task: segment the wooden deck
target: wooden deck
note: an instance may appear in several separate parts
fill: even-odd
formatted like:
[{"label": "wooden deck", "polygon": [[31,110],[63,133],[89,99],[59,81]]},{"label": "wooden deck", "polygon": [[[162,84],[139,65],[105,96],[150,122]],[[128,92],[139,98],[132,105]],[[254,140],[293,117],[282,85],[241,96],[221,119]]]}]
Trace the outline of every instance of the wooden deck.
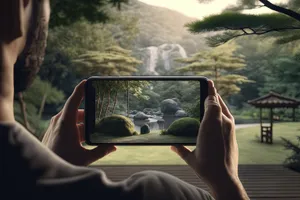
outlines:
[{"label": "wooden deck", "polygon": [[[251,199],[256,200],[269,200],[273,199],[278,200],[280,199],[285,200],[300,200],[300,174],[290,170],[286,169],[279,165],[240,165],[239,170],[240,178],[247,192]],[[188,166],[180,165],[174,166],[170,165],[158,166],[136,166],[138,165],[130,166],[127,165],[123,166],[117,166],[91,166],[96,168],[100,168],[105,171],[109,179],[114,181],[118,181],[122,180],[126,178],[132,174],[144,170],[154,170],[163,171],[176,176],[181,179],[194,185],[204,189],[208,190],[207,186],[200,180],[196,176],[192,170]]]}]

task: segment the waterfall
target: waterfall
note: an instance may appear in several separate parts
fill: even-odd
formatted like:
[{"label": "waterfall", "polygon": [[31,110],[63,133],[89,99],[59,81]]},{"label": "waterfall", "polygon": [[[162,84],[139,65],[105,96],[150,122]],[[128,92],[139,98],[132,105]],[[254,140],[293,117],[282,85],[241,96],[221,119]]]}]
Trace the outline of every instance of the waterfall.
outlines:
[{"label": "waterfall", "polygon": [[156,68],[158,63],[162,62],[165,69],[166,70],[168,71],[172,69],[173,59],[180,57],[183,58],[187,58],[187,54],[184,48],[179,44],[163,44],[157,47],[155,46],[151,46],[141,49],[141,50],[145,52],[147,56],[146,60],[144,61],[145,67],[147,71],[156,74],[154,75],[158,75],[157,71],[156,73]]},{"label": "waterfall", "polygon": [[151,72],[158,73],[155,70],[158,59],[158,47],[152,46],[147,48],[149,52],[150,55],[149,60],[149,71]]},{"label": "waterfall", "polygon": [[187,54],[185,50],[181,45],[177,44],[178,49],[179,47],[179,51],[180,55],[184,58],[187,58]]}]

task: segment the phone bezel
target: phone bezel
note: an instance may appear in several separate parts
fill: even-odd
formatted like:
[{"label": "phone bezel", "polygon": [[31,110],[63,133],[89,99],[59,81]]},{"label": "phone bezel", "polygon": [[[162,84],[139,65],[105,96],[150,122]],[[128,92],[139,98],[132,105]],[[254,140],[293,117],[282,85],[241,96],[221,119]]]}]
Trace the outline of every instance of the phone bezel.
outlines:
[{"label": "phone bezel", "polygon": [[92,82],[97,80],[155,80],[160,81],[167,80],[174,81],[179,80],[184,81],[195,80],[200,81],[200,121],[202,121],[204,113],[204,102],[208,94],[208,79],[203,76],[93,76],[88,78],[85,84],[85,99],[84,97],[85,105],[85,118],[84,122],[85,126],[85,143],[89,145],[94,145],[109,144],[123,146],[121,145],[140,146],[153,146],[160,145],[158,146],[173,145],[188,145],[192,146],[196,145],[196,141],[193,143],[95,143],[91,141],[89,136],[92,133],[95,126],[95,91],[92,86]]}]

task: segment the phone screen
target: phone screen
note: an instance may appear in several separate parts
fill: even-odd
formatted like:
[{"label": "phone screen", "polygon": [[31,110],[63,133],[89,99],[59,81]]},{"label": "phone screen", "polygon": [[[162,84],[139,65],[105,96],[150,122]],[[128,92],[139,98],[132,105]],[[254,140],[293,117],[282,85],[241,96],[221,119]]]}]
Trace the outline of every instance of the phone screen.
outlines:
[{"label": "phone screen", "polygon": [[93,103],[93,118],[93,128],[89,130],[89,141],[94,144],[106,143],[123,144],[195,144],[201,120],[202,113],[201,92],[201,81],[197,80],[102,80],[96,79],[90,84],[93,91],[93,100],[86,103]]}]

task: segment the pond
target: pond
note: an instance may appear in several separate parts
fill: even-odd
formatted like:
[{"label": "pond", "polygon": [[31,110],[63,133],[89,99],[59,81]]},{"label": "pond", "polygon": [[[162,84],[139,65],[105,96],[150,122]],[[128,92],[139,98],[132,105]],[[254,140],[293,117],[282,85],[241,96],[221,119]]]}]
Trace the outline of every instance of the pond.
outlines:
[{"label": "pond", "polygon": [[140,132],[140,129],[143,125],[148,124],[150,128],[151,131],[159,130],[163,130],[168,128],[175,120],[182,118],[183,117],[177,117],[173,115],[169,116],[160,117],[156,116],[152,116],[145,120],[138,120],[131,118],[130,118],[134,124],[135,126],[135,130],[138,132]]}]

